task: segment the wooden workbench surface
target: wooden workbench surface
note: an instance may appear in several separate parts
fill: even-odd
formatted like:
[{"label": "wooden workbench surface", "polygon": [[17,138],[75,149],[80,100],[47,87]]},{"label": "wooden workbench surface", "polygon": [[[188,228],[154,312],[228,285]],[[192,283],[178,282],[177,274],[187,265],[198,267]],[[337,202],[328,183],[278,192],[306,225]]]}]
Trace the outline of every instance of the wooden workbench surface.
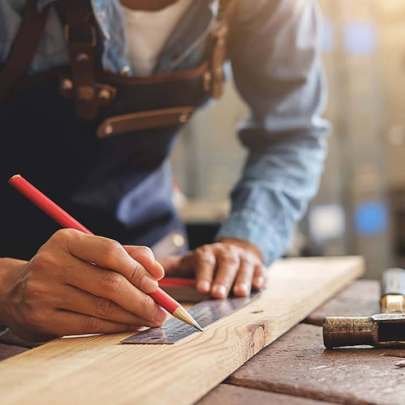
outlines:
[{"label": "wooden workbench surface", "polygon": [[[353,404],[403,404],[405,400],[405,369],[395,365],[405,356],[405,350],[379,350],[363,348],[325,351],[323,347],[320,324],[326,315],[367,315],[378,311],[378,283],[373,281],[358,281],[310,315],[306,320],[253,358],[200,401],[199,405],[233,405],[250,403],[303,405],[336,403]],[[19,353],[24,349],[0,345],[0,359]]]},{"label": "wooden workbench surface", "polygon": [[326,315],[369,315],[378,312],[379,287],[377,281],[358,281],[314,312],[302,323],[255,356],[231,376],[221,385],[208,394],[199,404],[203,405],[254,404],[258,403],[273,404],[295,404],[300,405],[336,403],[347,404],[405,404],[405,369],[395,365],[405,357],[405,350],[357,348],[328,351],[323,348],[321,324]]}]

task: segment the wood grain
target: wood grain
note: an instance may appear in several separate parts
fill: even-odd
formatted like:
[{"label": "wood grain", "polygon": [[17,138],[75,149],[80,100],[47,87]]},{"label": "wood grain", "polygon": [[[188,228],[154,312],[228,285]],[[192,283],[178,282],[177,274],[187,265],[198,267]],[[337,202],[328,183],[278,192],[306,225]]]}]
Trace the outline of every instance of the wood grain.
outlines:
[{"label": "wood grain", "polygon": [[321,326],[324,320],[327,316],[367,316],[379,313],[379,299],[380,289],[379,282],[372,280],[360,280],[355,282],[343,291],[313,312],[303,322]]},{"label": "wood grain", "polygon": [[269,288],[256,300],[239,311],[209,326],[204,333],[197,333],[171,346],[136,346],[118,344],[126,335],[101,336],[82,338],[60,339],[0,363],[0,393],[2,405],[19,403],[40,404],[48,403],[69,404],[75,403],[98,404],[189,404],[195,402],[217,385],[254,355],[302,320],[313,310],[362,273],[364,269],[363,261],[357,258],[323,259],[295,259],[279,262],[273,267],[269,277]]},{"label": "wood grain", "polygon": [[311,400],[309,399],[274,393],[225,384],[221,384],[208,394],[202,400],[198,402],[198,405],[244,405],[248,404],[283,405],[329,405],[332,403],[321,401]]},{"label": "wood grain", "polygon": [[264,350],[248,362],[230,377],[227,382],[235,385],[289,395],[343,404],[378,404],[401,405],[405,403],[405,387],[403,383],[405,376],[405,368],[397,368],[396,364],[405,353],[402,349],[395,350],[363,348],[348,348],[337,350],[325,350],[322,343],[322,328],[317,326],[300,324],[272,345]]}]

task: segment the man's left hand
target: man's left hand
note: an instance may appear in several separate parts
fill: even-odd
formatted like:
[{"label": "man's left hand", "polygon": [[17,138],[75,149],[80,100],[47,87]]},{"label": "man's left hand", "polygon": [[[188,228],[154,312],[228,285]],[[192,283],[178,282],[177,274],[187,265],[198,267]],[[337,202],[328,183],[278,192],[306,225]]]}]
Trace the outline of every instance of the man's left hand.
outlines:
[{"label": "man's left hand", "polygon": [[194,274],[196,278],[196,287],[199,292],[205,294],[210,294],[215,298],[225,299],[232,291],[235,296],[243,297],[250,295],[252,289],[260,289],[264,287],[265,281],[265,268],[259,250],[253,245],[248,242],[236,239],[224,239],[216,243],[204,245],[182,257],[171,257],[161,261],[168,276],[190,275],[190,269],[194,269]]}]

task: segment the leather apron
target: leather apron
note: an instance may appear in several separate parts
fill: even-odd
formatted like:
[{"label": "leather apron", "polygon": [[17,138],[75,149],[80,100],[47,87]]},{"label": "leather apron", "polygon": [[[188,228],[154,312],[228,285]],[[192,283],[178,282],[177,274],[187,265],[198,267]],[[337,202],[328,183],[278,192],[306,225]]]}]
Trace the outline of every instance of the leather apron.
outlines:
[{"label": "leather apron", "polygon": [[71,84],[75,85],[73,67],[61,68],[29,78],[26,83],[21,78],[16,89],[0,106],[0,116],[2,144],[0,151],[0,257],[30,258],[58,227],[43,214],[13,191],[7,184],[8,177],[17,173],[22,174],[96,234],[116,239],[124,244],[152,246],[172,232],[184,232],[183,226],[177,215],[172,202],[172,175],[168,157],[175,141],[175,135],[194,110],[212,96],[212,86],[207,86],[213,49],[209,46],[200,66],[193,69],[144,78],[129,78],[100,71],[95,72],[94,82],[103,84],[102,90],[112,89],[113,99],[107,108],[99,108],[96,117],[85,119],[78,114],[78,105],[70,98],[61,95],[61,90],[70,90]]}]

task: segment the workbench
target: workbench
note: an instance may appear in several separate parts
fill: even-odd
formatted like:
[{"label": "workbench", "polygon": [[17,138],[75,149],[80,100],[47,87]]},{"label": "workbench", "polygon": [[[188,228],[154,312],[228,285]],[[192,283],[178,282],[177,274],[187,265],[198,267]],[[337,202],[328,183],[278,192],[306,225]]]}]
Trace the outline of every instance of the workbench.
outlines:
[{"label": "workbench", "polygon": [[[396,364],[405,356],[405,350],[358,348],[350,348],[328,351],[323,348],[321,324],[326,315],[368,315],[378,312],[379,287],[377,282],[363,280],[356,282],[313,313],[304,321],[254,357],[199,402],[200,405],[255,404],[278,404],[305,405],[327,403],[362,404],[405,404],[405,387],[403,383],[405,376],[405,369]],[[27,350],[20,347],[0,345],[0,359],[4,359]]]}]

